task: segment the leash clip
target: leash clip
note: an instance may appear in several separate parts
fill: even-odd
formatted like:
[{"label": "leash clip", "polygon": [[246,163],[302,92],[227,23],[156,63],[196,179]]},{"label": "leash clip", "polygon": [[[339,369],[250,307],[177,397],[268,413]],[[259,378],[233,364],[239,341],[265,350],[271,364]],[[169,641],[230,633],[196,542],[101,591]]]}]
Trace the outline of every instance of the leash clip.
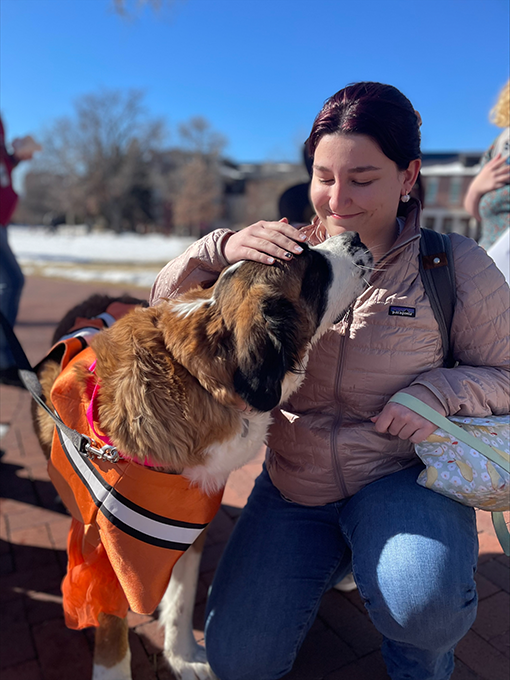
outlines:
[{"label": "leash clip", "polygon": [[83,435],[88,441],[84,447],[84,455],[89,458],[103,460],[114,463],[118,462],[120,459],[119,453],[115,447],[110,445],[104,445],[100,448],[96,448],[97,446],[96,442],[85,435]]}]

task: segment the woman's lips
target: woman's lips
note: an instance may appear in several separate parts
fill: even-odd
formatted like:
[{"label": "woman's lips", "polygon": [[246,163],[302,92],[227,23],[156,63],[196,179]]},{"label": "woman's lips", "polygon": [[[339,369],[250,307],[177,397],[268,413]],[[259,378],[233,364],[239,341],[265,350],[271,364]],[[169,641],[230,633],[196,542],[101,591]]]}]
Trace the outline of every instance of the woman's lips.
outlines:
[{"label": "woman's lips", "polygon": [[358,213],[347,215],[339,215],[335,213],[330,213],[330,216],[334,219],[347,219],[355,217],[361,214],[362,213]]}]

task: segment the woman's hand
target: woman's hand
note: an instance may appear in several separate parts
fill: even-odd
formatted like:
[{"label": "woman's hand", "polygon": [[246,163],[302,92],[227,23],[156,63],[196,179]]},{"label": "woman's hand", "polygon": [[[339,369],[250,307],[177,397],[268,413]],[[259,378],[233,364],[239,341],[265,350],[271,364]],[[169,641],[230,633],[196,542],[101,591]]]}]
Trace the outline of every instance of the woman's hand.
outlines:
[{"label": "woman's hand", "polygon": [[31,160],[35,152],[40,151],[43,147],[30,136],[26,136],[22,138],[17,138],[12,141],[12,146],[14,151],[14,155],[17,161]]},{"label": "woman's hand", "polygon": [[379,415],[375,416],[371,419],[375,424],[375,430],[380,433],[388,433],[404,440],[408,440],[414,444],[419,443],[427,439],[437,428],[437,426],[405,406],[392,402],[388,402]]},{"label": "woman's hand", "polygon": [[302,252],[302,248],[298,245],[297,241],[305,241],[307,237],[289,224],[284,217],[281,221],[277,222],[260,221],[237,232],[230,236],[224,247],[224,254],[228,264],[233,264],[242,260],[251,260],[270,265],[274,263],[275,259],[288,260]]},{"label": "woman's hand", "polygon": [[481,219],[478,209],[478,205],[480,200],[483,195],[499,188],[510,182],[510,167],[507,162],[508,158],[498,154],[494,158],[487,162],[473,180],[470,185],[464,201],[464,206],[468,212],[480,221]]},{"label": "woman's hand", "polygon": [[478,174],[473,181],[477,189],[482,195],[501,187],[510,181],[510,167],[507,162],[507,158],[498,153],[494,158],[487,162]]}]

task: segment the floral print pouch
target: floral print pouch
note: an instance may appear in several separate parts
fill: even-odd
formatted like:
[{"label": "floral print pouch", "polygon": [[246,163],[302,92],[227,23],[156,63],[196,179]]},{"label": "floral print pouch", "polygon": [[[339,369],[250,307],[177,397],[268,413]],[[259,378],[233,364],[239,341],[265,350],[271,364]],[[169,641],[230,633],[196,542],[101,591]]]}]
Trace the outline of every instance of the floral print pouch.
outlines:
[{"label": "floral print pouch", "polygon": [[417,483],[463,504],[492,512],[496,532],[506,554],[510,554],[510,538],[502,512],[510,510],[510,415],[482,417],[444,417],[419,400],[407,394],[399,393],[390,399],[413,410],[437,425],[438,429],[425,441],[415,445],[415,451],[427,468],[418,475]]}]

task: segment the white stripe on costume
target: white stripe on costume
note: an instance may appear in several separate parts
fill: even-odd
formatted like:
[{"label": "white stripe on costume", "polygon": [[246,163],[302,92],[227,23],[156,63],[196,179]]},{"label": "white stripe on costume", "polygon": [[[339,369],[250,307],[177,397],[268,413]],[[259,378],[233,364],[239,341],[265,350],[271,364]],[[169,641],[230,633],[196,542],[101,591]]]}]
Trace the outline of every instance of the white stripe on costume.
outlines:
[{"label": "white stripe on costume", "polygon": [[108,328],[112,326],[116,321],[115,317],[108,313],[109,312],[105,312],[100,314],[96,317],[94,318],[102,319],[105,323]]}]

